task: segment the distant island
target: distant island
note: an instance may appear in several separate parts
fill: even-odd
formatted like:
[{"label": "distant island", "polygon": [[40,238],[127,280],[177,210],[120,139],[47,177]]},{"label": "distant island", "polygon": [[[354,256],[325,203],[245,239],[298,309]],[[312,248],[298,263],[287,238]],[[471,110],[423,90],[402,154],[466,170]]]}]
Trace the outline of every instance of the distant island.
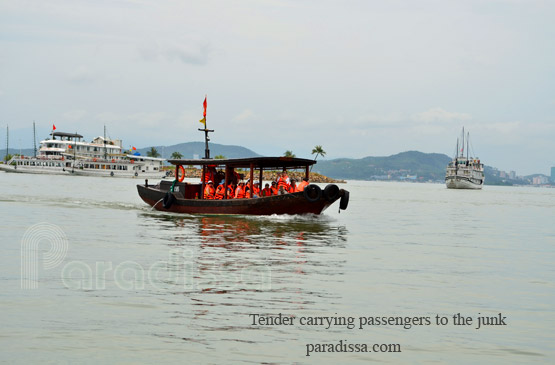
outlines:
[{"label": "distant island", "polygon": [[[451,161],[451,157],[444,154],[434,153],[424,153],[416,151],[408,151],[389,156],[374,157],[370,156],[358,159],[343,158],[328,160],[319,160],[311,171],[323,175],[322,180],[326,177],[338,180],[361,180],[394,181],[425,182],[444,183],[446,165]],[[485,185],[551,185],[555,186],[555,182],[545,175],[539,174],[518,177],[514,171],[507,172],[485,165]],[[204,142],[187,142],[169,146],[155,146],[140,148],[134,151],[144,155],[154,147],[163,158],[169,158],[175,151],[185,158],[202,158],[204,154]],[[232,145],[225,145],[214,143],[210,143],[211,156],[225,156],[225,158],[238,158],[257,157],[261,155],[245,147]],[[33,149],[10,149],[9,154],[20,154],[28,156],[33,154]],[[0,158],[4,160],[5,150],[0,152]]]}]

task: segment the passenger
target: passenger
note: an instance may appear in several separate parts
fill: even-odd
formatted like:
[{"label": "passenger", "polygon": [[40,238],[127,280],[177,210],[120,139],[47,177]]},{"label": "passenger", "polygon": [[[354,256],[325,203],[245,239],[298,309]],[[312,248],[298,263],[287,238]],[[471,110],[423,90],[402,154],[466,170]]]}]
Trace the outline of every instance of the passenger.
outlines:
[{"label": "passenger", "polygon": [[233,199],[235,195],[235,185],[232,183],[230,183],[227,188],[227,199]]},{"label": "passenger", "polygon": [[253,185],[253,197],[256,198],[260,197],[260,194],[259,181],[255,181]]},{"label": "passenger", "polygon": [[303,178],[303,181],[298,184],[297,187],[296,191],[298,192],[302,192],[309,183],[307,178]]},{"label": "passenger", "polygon": [[283,186],[281,186],[278,191],[278,195],[283,195],[287,193],[287,192]]},{"label": "passenger", "polygon": [[244,183],[243,181],[240,181],[239,185],[236,189],[234,198],[237,199],[241,199],[245,198],[245,192],[246,194]]},{"label": "passenger", "polygon": [[224,198],[225,190],[225,180],[222,180],[216,189],[215,195],[215,199],[220,200],[221,200]]},{"label": "passenger", "polygon": [[290,193],[292,193],[296,192],[296,181],[295,179],[291,179],[291,183],[288,191]]},{"label": "passenger", "polygon": [[205,186],[204,195],[204,199],[214,199],[214,195],[215,191],[212,181],[208,181],[207,185]]},{"label": "passenger", "polygon": [[286,192],[289,188],[289,177],[288,177],[285,169],[284,169],[281,175],[277,180],[277,186],[278,192],[282,187]]},{"label": "passenger", "polygon": [[266,196],[264,197],[270,196],[272,195],[272,191],[268,183],[266,183],[264,189],[262,189],[262,196]]},{"label": "passenger", "polygon": [[278,195],[278,192],[277,185],[275,181],[273,181],[272,184],[271,188],[272,194],[273,195]]}]

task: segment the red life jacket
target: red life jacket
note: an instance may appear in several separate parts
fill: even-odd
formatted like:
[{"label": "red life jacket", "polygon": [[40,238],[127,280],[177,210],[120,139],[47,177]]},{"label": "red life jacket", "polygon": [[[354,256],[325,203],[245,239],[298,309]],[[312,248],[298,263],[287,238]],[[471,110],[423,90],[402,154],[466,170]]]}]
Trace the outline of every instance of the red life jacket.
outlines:
[{"label": "red life jacket", "polygon": [[241,186],[238,186],[236,189],[235,194],[235,198],[239,198],[240,199],[245,198],[245,187],[241,188]]},{"label": "red life jacket", "polygon": [[289,193],[293,193],[296,192],[296,184],[295,186],[291,185],[290,184],[288,191]]},{"label": "red life jacket", "polygon": [[225,192],[224,186],[225,185],[221,184],[216,188],[215,197],[215,199],[220,200],[224,198],[224,190]]},{"label": "red life jacket", "polygon": [[265,196],[270,196],[272,195],[272,191],[270,187],[262,189],[262,195]]},{"label": "red life jacket", "polygon": [[232,183],[231,185],[230,183],[227,188],[227,199],[232,199],[236,196],[235,195]]},{"label": "red life jacket", "polygon": [[310,184],[308,182],[303,180],[303,181],[298,184],[297,187],[296,191],[299,192],[300,192],[304,191],[305,187]]},{"label": "red life jacket", "polygon": [[287,184],[287,176],[280,176],[280,177],[277,182],[277,186],[278,192],[282,186],[286,192],[287,190],[288,192],[289,184]]},{"label": "red life jacket", "polygon": [[271,187],[272,195],[278,195],[278,191],[280,190],[276,189],[278,188],[273,186]]},{"label": "red life jacket", "polygon": [[204,192],[204,199],[214,199],[214,193],[215,191],[213,187],[214,186],[206,185]]}]

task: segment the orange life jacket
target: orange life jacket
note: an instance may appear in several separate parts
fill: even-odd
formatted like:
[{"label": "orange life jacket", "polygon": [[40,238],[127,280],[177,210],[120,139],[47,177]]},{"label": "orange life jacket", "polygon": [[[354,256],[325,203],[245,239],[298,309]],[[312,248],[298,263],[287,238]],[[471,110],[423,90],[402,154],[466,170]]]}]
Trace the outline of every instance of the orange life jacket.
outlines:
[{"label": "orange life jacket", "polygon": [[245,187],[241,188],[241,186],[238,186],[236,189],[235,194],[235,198],[236,198],[240,199],[245,198]]},{"label": "orange life jacket", "polygon": [[292,193],[296,192],[296,186],[290,185],[288,191],[290,193]]},{"label": "orange life jacket", "polygon": [[272,195],[272,191],[270,187],[262,189],[262,195],[265,196],[270,196]]},{"label": "orange life jacket", "polygon": [[258,186],[257,185],[253,185],[253,196],[258,196],[259,198],[260,194],[260,190]]},{"label": "orange life jacket", "polygon": [[309,186],[309,183],[303,180],[303,181],[298,184],[296,190],[297,192],[301,192],[304,191],[305,188],[308,184]]},{"label": "orange life jacket", "polygon": [[215,196],[215,200],[216,199],[220,200],[224,198],[224,190],[225,192],[224,186],[225,185],[221,184],[216,188]]},{"label": "orange life jacket", "polygon": [[204,192],[204,199],[214,199],[214,195],[215,189],[212,187],[214,186],[206,185]]},{"label": "orange life jacket", "polygon": [[282,186],[286,192],[287,191],[288,191],[289,184],[287,184],[287,176],[284,177],[282,176],[281,175],[277,182],[277,190],[279,191]]},{"label": "orange life jacket", "polygon": [[278,195],[278,191],[277,187],[272,186],[271,188],[272,194],[273,195]]},{"label": "orange life jacket", "polygon": [[236,196],[235,195],[232,183],[231,185],[230,183],[227,188],[227,199],[232,199]]}]

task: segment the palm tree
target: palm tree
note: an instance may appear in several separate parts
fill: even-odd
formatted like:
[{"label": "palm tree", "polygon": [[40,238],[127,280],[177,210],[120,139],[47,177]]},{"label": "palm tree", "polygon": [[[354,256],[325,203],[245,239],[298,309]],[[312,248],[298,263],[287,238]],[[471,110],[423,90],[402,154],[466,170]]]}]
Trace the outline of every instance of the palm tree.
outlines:
[{"label": "palm tree", "polygon": [[183,155],[179,152],[176,151],[171,154],[171,159],[182,159],[183,157]]},{"label": "palm tree", "polygon": [[321,145],[318,145],[314,147],[311,153],[311,154],[316,155],[315,157],[315,161],[320,154],[323,158],[326,154],[326,153],[323,149]]},{"label": "palm tree", "polygon": [[225,156],[220,154],[221,155],[217,155],[213,158],[216,159],[226,159],[226,158]]},{"label": "palm tree", "polygon": [[150,157],[159,157],[160,155],[156,148],[155,147],[151,147],[150,151],[147,151],[147,156]]},{"label": "palm tree", "polygon": [[296,157],[295,155],[292,151],[288,150],[284,153],[284,157],[294,158]]}]

